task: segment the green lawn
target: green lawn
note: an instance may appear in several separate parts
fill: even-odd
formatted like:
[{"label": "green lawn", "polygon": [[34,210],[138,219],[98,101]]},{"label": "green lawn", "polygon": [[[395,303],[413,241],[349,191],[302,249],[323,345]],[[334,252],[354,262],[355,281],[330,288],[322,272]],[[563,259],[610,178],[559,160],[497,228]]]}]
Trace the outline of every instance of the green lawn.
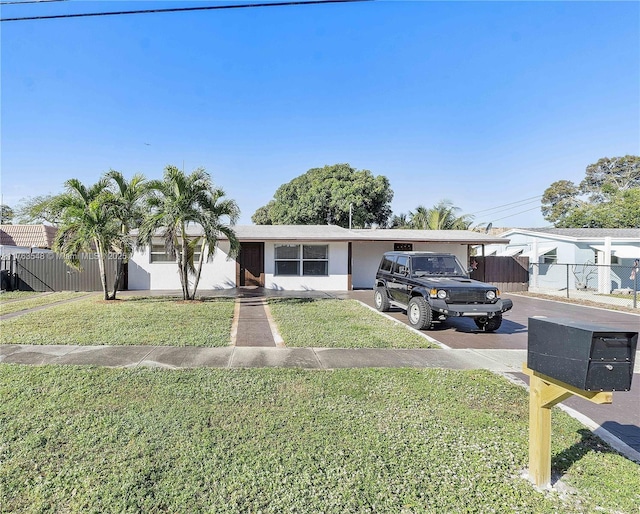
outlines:
[{"label": "green lawn", "polygon": [[269,299],[269,307],[287,347],[372,348],[440,348],[436,344],[363,306],[355,300],[342,300],[324,299],[320,300],[298,299]]},{"label": "green lawn", "polygon": [[0,512],[230,512],[239,513],[494,512],[636,512],[640,503],[640,473],[637,465],[612,452],[560,410],[553,411],[553,464],[575,491],[564,496],[536,491],[521,475],[527,464],[527,391],[491,373],[432,370],[367,370],[311,371],[275,369],[235,370],[202,369],[187,371],[0,365]]},{"label": "green lawn", "polygon": [[89,299],[52,307],[1,322],[0,343],[16,344],[141,345],[203,346],[225,346],[229,344],[234,305],[232,300],[221,300],[186,302],[164,297],[135,298],[113,301],[105,301],[93,296]]},{"label": "green lawn", "polygon": [[17,291],[4,293],[0,294],[0,315],[21,311],[66,300],[77,298],[89,294],[85,292],[68,292],[42,293]]}]

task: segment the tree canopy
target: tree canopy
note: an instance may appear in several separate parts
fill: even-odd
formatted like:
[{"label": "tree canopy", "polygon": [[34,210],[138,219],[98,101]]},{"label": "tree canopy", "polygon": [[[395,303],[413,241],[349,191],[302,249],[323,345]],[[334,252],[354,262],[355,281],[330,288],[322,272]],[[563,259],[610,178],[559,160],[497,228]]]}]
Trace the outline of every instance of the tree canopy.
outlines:
[{"label": "tree canopy", "polygon": [[115,200],[108,188],[110,183],[104,176],[95,184],[87,187],[76,178],[65,181],[66,193],[57,196],[55,202],[57,211],[61,213],[61,222],[53,247],[54,251],[62,254],[66,263],[73,267],[80,269],[79,253],[95,251],[98,257],[99,272],[105,300],[114,300],[118,285],[114,285],[113,294],[109,295],[109,287],[106,271],[107,254],[121,246],[118,241],[121,237],[120,223],[114,211]]},{"label": "tree canopy", "polygon": [[12,221],[15,215],[14,210],[9,206],[5,204],[0,204],[0,224],[11,224]]},{"label": "tree canopy", "polygon": [[635,228],[640,226],[640,156],[627,155],[623,157],[603,158],[587,166],[584,179],[577,185],[567,180],[560,180],[551,184],[543,194],[541,211],[546,220],[561,228]]},{"label": "tree canopy", "polygon": [[337,164],[320,168],[314,168],[284,184],[277,189],[272,200],[268,204],[257,209],[252,218],[253,223],[261,225],[278,224],[291,224],[308,225],[328,223],[348,228],[351,207],[352,226],[363,228],[376,224],[385,226],[391,213],[390,205],[393,195],[388,179],[381,175],[375,176],[368,170],[357,170],[348,164]]},{"label": "tree canopy", "polygon": [[[149,185],[153,191],[147,200],[149,213],[142,222],[139,232],[138,245],[150,245],[155,237],[162,238],[168,254],[172,257],[176,257],[184,300],[191,300],[195,298],[204,260],[208,261],[212,259],[220,237],[226,237],[230,243],[230,256],[235,256],[239,250],[239,242],[231,226],[235,224],[240,214],[239,208],[234,200],[225,198],[225,193],[220,187],[215,187],[209,174],[201,167],[187,175],[174,166],[167,166],[162,181],[151,181]],[[189,234],[188,228],[193,225],[201,227],[203,234]]]}]

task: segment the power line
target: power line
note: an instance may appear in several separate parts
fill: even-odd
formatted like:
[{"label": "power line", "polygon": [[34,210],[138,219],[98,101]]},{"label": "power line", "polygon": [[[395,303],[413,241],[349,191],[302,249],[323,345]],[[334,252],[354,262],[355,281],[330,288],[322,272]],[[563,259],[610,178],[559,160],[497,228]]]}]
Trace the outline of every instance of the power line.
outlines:
[{"label": "power line", "polygon": [[6,1],[0,2],[0,5],[13,5],[32,4],[47,3],[56,2],[60,2],[69,1],[67,0],[25,0],[23,1],[15,0],[13,1]]},{"label": "power line", "polygon": [[68,14],[6,18],[0,19],[1,22],[10,21],[27,21],[51,19],[61,19],[87,17],[108,16],[134,14],[144,14],[214,10],[266,7],[292,6],[335,3],[371,2],[376,0],[295,0],[291,1],[248,4],[220,5],[216,6],[183,7],[177,8],[153,9],[122,11]]},{"label": "power line", "polygon": [[529,212],[533,210],[536,210],[540,207],[536,207],[532,208],[522,211],[506,216],[491,221],[491,223],[515,216],[524,213]]},{"label": "power line", "polygon": [[[543,195],[538,195],[533,197],[532,197],[502,205],[497,206],[483,210],[471,214],[474,215],[490,211],[501,209],[510,206],[514,205],[515,207],[510,208],[515,208],[520,205],[524,205],[530,203],[535,200],[539,199]],[[509,208],[504,210],[510,210]]]}]

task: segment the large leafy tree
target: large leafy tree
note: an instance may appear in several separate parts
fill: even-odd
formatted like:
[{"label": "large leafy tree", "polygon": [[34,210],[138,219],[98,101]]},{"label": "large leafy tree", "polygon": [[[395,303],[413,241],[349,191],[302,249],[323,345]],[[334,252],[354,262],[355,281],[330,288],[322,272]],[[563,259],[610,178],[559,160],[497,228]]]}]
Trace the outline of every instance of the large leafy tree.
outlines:
[{"label": "large leafy tree", "polygon": [[19,222],[24,224],[47,223],[54,225],[58,225],[61,221],[62,214],[59,209],[58,195],[41,195],[22,199],[16,210],[17,217]]},{"label": "large leafy tree", "polygon": [[[204,261],[212,259],[220,237],[225,236],[230,241],[230,256],[236,255],[239,250],[239,242],[231,226],[235,224],[239,216],[239,210],[235,201],[225,198],[225,193],[221,188],[215,187],[208,173],[200,168],[187,175],[174,166],[167,166],[162,181],[151,181],[150,186],[153,190],[147,201],[150,211],[140,225],[138,245],[150,245],[155,237],[161,237],[169,256],[176,258],[184,300],[191,300],[195,297]],[[195,262],[196,253],[200,253],[199,260]],[[197,230],[188,230],[195,226]]]},{"label": "large leafy tree", "polygon": [[319,168],[314,168],[278,188],[272,201],[257,210],[252,217],[252,221],[257,224],[333,224],[347,228],[349,225],[351,211],[352,227],[366,227],[376,224],[386,227],[391,211],[390,205],[393,195],[387,178],[381,175],[375,176],[368,170],[357,170],[348,164],[336,164]]},{"label": "large leafy tree", "polygon": [[640,187],[619,191],[608,195],[607,201],[594,204],[585,203],[572,211],[555,225],[562,228],[573,228],[577,227],[590,228],[640,228]]},{"label": "large leafy tree", "polygon": [[640,157],[628,155],[623,157],[605,158],[587,166],[584,179],[577,185],[567,180],[560,180],[551,184],[543,194],[541,211],[546,220],[552,222],[556,227],[573,228],[587,227],[596,228],[636,228],[640,222],[637,214],[640,209],[638,202],[640,187]]},{"label": "large leafy tree", "polygon": [[12,221],[15,215],[14,210],[9,206],[5,204],[0,204],[0,224],[11,224]]},{"label": "large leafy tree", "polygon": [[77,269],[81,268],[79,254],[85,252],[96,252],[99,268],[101,282],[105,300],[115,299],[117,289],[115,285],[110,295],[106,271],[106,263],[109,252],[118,248],[121,244],[121,236],[120,223],[115,214],[115,200],[108,188],[108,180],[103,177],[94,185],[87,187],[76,179],[70,179],[65,182],[66,192],[56,197],[54,209],[61,213],[61,220],[54,244],[54,251],[62,254],[64,259],[67,264]]}]

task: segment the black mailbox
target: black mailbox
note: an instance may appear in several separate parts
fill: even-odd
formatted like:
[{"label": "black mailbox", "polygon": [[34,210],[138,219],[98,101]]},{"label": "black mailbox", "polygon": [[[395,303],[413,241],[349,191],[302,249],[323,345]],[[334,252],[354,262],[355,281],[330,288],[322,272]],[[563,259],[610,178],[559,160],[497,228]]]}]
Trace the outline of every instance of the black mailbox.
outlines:
[{"label": "black mailbox", "polygon": [[528,337],[528,368],[552,378],[586,391],[629,391],[631,384],[638,336],[638,332],[618,331],[606,326],[555,318],[529,318]]}]

